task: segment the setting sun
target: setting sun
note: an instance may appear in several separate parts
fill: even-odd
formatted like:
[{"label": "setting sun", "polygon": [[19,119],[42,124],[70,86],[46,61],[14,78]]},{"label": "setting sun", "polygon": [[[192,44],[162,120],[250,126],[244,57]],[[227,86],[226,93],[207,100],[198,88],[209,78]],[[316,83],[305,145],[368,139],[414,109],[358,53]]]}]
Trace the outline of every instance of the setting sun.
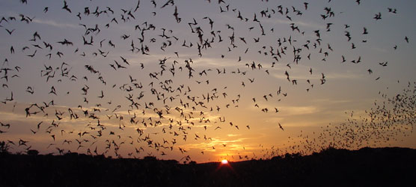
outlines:
[{"label": "setting sun", "polygon": [[228,164],[228,160],[224,159],[220,162],[225,165],[226,164]]}]

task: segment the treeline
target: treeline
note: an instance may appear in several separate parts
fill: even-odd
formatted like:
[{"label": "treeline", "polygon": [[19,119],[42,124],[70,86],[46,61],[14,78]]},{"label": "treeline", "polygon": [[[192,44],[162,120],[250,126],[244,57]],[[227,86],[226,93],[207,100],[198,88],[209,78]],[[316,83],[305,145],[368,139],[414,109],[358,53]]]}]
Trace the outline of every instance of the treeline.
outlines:
[{"label": "treeline", "polygon": [[34,151],[26,155],[0,152],[0,186],[411,186],[416,187],[416,150],[407,148],[364,148],[354,151],[329,148],[320,152],[307,156],[303,156],[295,154],[288,154],[271,158],[267,160],[253,160],[237,162],[230,162],[227,166],[216,162],[199,164],[194,162],[187,164],[181,164],[174,160],[158,160],[153,157],[146,157],[142,159],[114,159],[101,156],[91,156],[82,154],[72,153],[57,156],[51,155],[39,155]]}]

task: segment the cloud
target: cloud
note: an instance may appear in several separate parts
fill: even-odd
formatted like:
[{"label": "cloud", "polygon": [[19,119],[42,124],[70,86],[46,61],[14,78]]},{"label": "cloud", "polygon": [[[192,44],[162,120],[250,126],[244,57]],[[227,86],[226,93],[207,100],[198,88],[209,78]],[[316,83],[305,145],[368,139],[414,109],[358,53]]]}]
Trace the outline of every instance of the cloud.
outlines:
[{"label": "cloud", "polygon": [[263,23],[274,24],[288,24],[294,23],[297,27],[297,25],[305,27],[307,27],[315,29],[320,29],[324,28],[324,25],[320,25],[316,23],[311,22],[295,21],[286,20],[280,19],[261,19],[259,20]]},{"label": "cloud", "polygon": [[331,73],[325,74],[326,78],[331,79],[338,79],[345,80],[349,79],[352,80],[361,79],[363,78],[363,74],[362,74],[355,72],[350,71],[346,71],[346,72],[335,73]]},{"label": "cloud", "polygon": [[81,28],[81,26],[79,25],[64,23],[59,23],[53,20],[43,20],[35,18],[34,20],[33,18],[33,22],[36,23],[40,24],[47,25],[60,28]]},{"label": "cloud", "polygon": [[203,58],[203,57],[196,60],[196,64],[193,65],[193,67],[200,67],[219,68],[237,67],[242,66],[242,63],[238,63],[237,60],[234,60],[226,58]]},{"label": "cloud", "polygon": [[318,113],[320,111],[317,107],[313,106],[289,106],[285,107],[282,107],[283,111],[282,110],[282,115],[285,116],[301,115],[310,114]]},{"label": "cloud", "polygon": [[234,137],[241,136],[241,134],[227,134],[228,137]]}]

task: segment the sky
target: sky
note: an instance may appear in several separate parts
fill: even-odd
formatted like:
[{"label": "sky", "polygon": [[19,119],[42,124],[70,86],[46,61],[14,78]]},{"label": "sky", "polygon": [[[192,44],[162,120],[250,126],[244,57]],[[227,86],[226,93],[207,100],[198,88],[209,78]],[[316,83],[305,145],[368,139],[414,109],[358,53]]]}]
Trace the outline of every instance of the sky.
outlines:
[{"label": "sky", "polygon": [[23,153],[33,148],[44,154],[57,154],[71,152],[118,157],[140,158],[154,156],[160,159],[173,159],[183,162],[195,161],[200,162],[219,161],[226,159],[233,161],[266,158],[287,153],[311,154],[329,146],[353,150],[363,147],[416,147],[415,117],[416,39],[415,1],[335,1],[222,1],[208,0],[192,1],[166,0],[82,1],[78,0],[64,1],[2,1],[0,3],[0,49],[1,73],[0,104],[1,140],[6,142],[10,151]]}]

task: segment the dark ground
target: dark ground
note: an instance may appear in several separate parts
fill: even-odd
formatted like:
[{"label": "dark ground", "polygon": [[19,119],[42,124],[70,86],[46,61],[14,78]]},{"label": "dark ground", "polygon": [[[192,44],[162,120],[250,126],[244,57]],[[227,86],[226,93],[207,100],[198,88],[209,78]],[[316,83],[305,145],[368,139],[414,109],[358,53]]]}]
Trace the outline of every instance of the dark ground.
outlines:
[{"label": "dark ground", "polygon": [[180,164],[175,161],[165,161],[148,158],[143,160],[131,159],[112,159],[101,156],[91,156],[74,154],[68,154],[60,156],[44,155],[19,155],[0,153],[0,186],[379,186],[416,186],[416,150],[404,148],[380,148],[376,149],[364,148],[356,151],[329,149],[308,156],[288,155],[281,157],[276,157],[270,160],[255,160],[231,163],[227,165],[221,165],[217,163],[191,164]]}]

